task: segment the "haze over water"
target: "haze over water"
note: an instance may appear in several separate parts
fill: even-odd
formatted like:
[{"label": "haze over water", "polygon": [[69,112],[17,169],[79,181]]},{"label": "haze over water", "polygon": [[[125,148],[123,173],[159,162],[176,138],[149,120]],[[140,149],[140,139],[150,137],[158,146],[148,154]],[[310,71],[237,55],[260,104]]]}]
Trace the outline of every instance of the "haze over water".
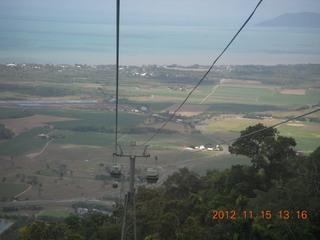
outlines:
[{"label": "haze over water", "polygon": [[[58,0],[56,5],[48,6],[37,0],[26,1],[29,5],[20,0],[3,0],[0,12],[0,63],[16,62],[31,63],[59,63],[72,64],[76,63],[91,64],[115,64],[115,1],[108,1],[104,4],[100,0],[88,1],[71,1],[66,4],[62,1]],[[177,10],[175,15],[173,9],[178,7],[176,0],[172,4],[162,5],[163,9],[155,9],[142,4],[143,0],[135,1],[141,4],[135,5],[136,11],[132,10],[133,6],[131,1],[123,0],[121,12],[120,53],[120,64],[124,65],[161,64],[172,64],[187,65],[198,64],[209,65],[220,53],[240,27],[256,5],[257,1],[244,0],[243,9],[238,10],[235,18],[229,17],[236,9],[224,9],[226,17],[219,17],[217,12],[204,12],[203,15],[186,11],[193,6],[186,7],[183,12]],[[257,12],[255,17],[239,36],[217,64],[263,64],[267,65],[280,64],[309,63],[320,63],[320,28],[281,28],[257,27],[255,24],[264,19],[269,19],[264,12],[269,9],[264,5]],[[207,6],[211,6],[208,1],[199,1],[197,7],[202,6],[202,10]],[[196,1],[186,0],[190,4]],[[272,0],[265,4],[273,4]],[[164,7],[172,6],[169,10]],[[235,1],[229,0],[230,4]]]}]

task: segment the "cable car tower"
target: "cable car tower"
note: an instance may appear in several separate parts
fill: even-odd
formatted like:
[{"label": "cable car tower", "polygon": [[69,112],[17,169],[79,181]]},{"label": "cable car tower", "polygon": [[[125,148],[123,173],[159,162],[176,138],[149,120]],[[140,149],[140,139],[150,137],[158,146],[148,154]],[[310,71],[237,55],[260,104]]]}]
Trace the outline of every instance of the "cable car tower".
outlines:
[{"label": "cable car tower", "polygon": [[124,211],[123,223],[122,227],[121,240],[133,239],[137,240],[136,218],[135,211],[135,190],[134,186],[135,180],[135,161],[137,157],[141,157],[145,158],[151,156],[147,151],[148,145],[141,145],[137,146],[135,141],[132,141],[129,146],[123,145],[118,145],[118,110],[119,88],[119,39],[120,17],[120,0],[116,0],[117,4],[116,9],[117,13],[116,18],[116,26],[117,24],[116,33],[116,118],[115,141],[115,151],[113,154],[114,159],[114,164],[111,169],[110,174],[113,178],[118,178],[123,177],[121,166],[116,163],[115,159],[118,157],[128,157],[130,162],[129,179],[129,190],[125,196]]},{"label": "cable car tower", "polygon": [[124,211],[123,223],[122,230],[121,240],[131,239],[137,240],[136,220],[135,209],[135,190],[134,186],[135,178],[135,161],[137,157],[142,158],[151,157],[147,150],[148,145],[144,146],[144,145],[137,146],[135,141],[132,141],[130,146],[122,145],[117,145],[121,153],[116,152],[113,156],[120,157],[128,157],[130,161],[129,180],[129,190],[125,196]]}]

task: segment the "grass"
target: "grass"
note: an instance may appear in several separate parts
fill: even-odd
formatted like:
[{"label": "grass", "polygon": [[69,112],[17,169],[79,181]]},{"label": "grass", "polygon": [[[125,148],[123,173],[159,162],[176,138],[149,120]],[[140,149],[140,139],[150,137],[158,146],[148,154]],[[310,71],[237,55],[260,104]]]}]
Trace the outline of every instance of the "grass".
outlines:
[{"label": "grass", "polygon": [[45,134],[50,132],[51,130],[47,128],[43,128],[39,127],[38,128],[34,128],[27,131],[11,139],[0,144],[0,155],[3,156],[19,156],[27,153],[31,151],[40,151],[44,147],[47,142],[48,141],[37,136],[43,133]]},{"label": "grass", "polygon": [[257,105],[250,103],[246,104],[238,103],[217,103],[219,102],[211,104],[211,108],[207,110],[208,112],[217,113],[245,113],[250,112],[248,113],[257,112],[272,111],[276,111],[281,110],[281,108],[277,106],[267,105]]},{"label": "grass", "polygon": [[210,169],[215,169],[221,171],[231,167],[233,165],[239,164],[242,165],[249,165],[251,164],[251,160],[248,158],[244,156],[243,156],[229,155],[231,156],[226,156],[222,158],[216,158],[218,159],[211,162],[202,164],[200,164],[192,168],[192,170],[202,175],[205,175],[207,170]]},{"label": "grass", "polygon": [[110,133],[88,132],[80,132],[64,130],[59,130],[61,131],[54,132],[54,135],[58,135],[65,136],[62,138],[56,138],[54,141],[55,144],[68,145],[80,145],[101,146],[106,146],[110,145],[114,143],[114,133]]},{"label": "grass", "polygon": [[[111,127],[111,128],[115,126],[115,112],[96,111],[88,110],[69,110],[59,109],[61,110],[53,109],[33,109],[32,112],[36,114],[42,114],[63,117],[74,118],[80,120],[56,122],[50,124],[59,128],[67,129],[73,127],[92,126],[102,127],[101,126]],[[118,124],[122,127],[128,127],[135,126],[142,122],[146,119],[146,116],[139,114],[134,114],[130,113],[120,112],[119,115],[119,120]],[[127,120],[130,119],[130,121]]]},{"label": "grass", "polygon": [[39,215],[39,217],[43,217],[60,218],[64,218],[69,217],[71,212],[67,210],[57,210],[55,211],[51,210],[47,210],[49,211],[45,211]]},{"label": "grass", "polygon": [[[303,151],[308,153],[314,150],[319,146],[320,130],[320,124],[302,121],[300,122],[290,122],[279,126],[278,129],[281,135],[289,137],[293,137],[297,143],[296,150]],[[262,120],[242,118],[233,118],[231,119],[226,119],[219,121],[213,122],[207,126],[206,130],[212,133],[219,132],[220,135],[222,131],[226,133],[234,132],[239,133],[243,130],[250,126],[254,125],[258,123],[263,123],[264,125],[269,126],[276,124],[283,120],[278,119],[266,120]]]},{"label": "grass", "polygon": [[245,84],[242,86],[236,86],[238,87],[222,85],[224,86],[219,86],[213,94],[207,98],[206,103],[232,102],[240,104],[266,105],[282,107],[299,106],[310,104],[315,104],[319,102],[319,98],[320,90],[312,89],[314,90],[307,90],[305,95],[296,95],[282,94],[276,90],[272,89],[251,87]]},{"label": "grass", "polygon": [[0,119],[15,118],[19,118],[29,116],[33,114],[29,111],[28,110],[15,107],[0,107]]},{"label": "grass", "polygon": [[[38,114],[42,114],[56,116],[75,118],[80,120],[55,122],[49,124],[61,129],[71,129],[75,127],[86,127],[95,126],[100,127],[104,126],[108,128],[115,128],[115,113],[113,112],[90,111],[86,110],[66,110],[44,109],[33,109],[31,113]],[[0,144],[0,155],[5,156],[19,156],[27,153],[31,151],[36,151],[40,152],[47,142],[47,141],[38,137],[38,135],[43,133],[46,134],[53,130],[46,128],[33,128],[7,141]],[[65,136],[62,138],[56,138],[53,142],[60,144],[72,144],[85,145],[104,146],[113,144],[114,138],[114,133],[110,134],[97,132],[75,132],[64,130],[66,131],[55,131],[50,135]],[[132,127],[138,125],[146,119],[146,116],[140,114],[124,113],[120,112],[119,115],[119,126],[124,127]]]},{"label": "grass", "polygon": [[7,183],[3,182],[1,183],[0,184],[0,200],[3,199],[11,199],[28,188],[29,187],[25,184]]},{"label": "grass", "polygon": [[[147,144],[150,144],[150,148],[154,149],[155,150],[180,150],[184,147],[187,146],[192,145],[199,146],[197,145],[211,144],[209,143],[215,144],[215,142],[210,138],[206,136],[198,134],[161,134],[161,133],[157,135]],[[151,136],[151,134],[147,135],[128,135],[122,136],[124,137],[120,139],[122,143],[129,142],[133,140],[135,140],[137,143],[142,144],[148,140]]]},{"label": "grass", "polygon": [[[244,112],[261,111],[276,110],[291,107],[310,105],[319,103],[320,89],[309,89],[305,91],[305,95],[301,95],[281,94],[277,87],[277,86],[262,84],[255,85],[246,83],[238,83],[236,84],[222,84],[212,92],[214,85],[199,86],[189,98],[188,103],[198,104],[205,98],[204,104],[210,104],[214,105],[210,110],[214,112],[219,108],[222,112]],[[185,85],[187,91],[176,91],[169,89],[166,84],[146,89],[140,89],[134,86],[122,86],[122,90],[124,94],[128,94],[128,98],[132,101],[136,102],[140,102],[140,104],[148,102],[153,104],[166,103],[178,103],[182,102],[194,86],[189,85]],[[235,103],[237,107],[232,107]],[[153,99],[149,97],[153,95]]]},{"label": "grass", "polygon": [[[312,111],[315,110],[319,109],[319,107],[312,107],[314,108],[309,108],[302,110],[297,110],[285,111],[281,111],[273,112],[272,116],[279,118],[290,118],[298,116]],[[313,118],[319,120],[320,120],[320,111],[316,112],[307,116],[307,118]]]},{"label": "grass", "polygon": [[34,173],[37,174],[51,177],[58,177],[59,175],[58,171],[54,171],[56,170],[49,168],[46,168],[38,170]]}]

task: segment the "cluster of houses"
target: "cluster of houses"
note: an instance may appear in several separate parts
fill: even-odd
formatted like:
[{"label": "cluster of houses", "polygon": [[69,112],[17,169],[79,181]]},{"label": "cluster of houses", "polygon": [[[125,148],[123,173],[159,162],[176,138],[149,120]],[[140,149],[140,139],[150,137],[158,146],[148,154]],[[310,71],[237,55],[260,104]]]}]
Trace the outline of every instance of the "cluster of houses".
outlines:
[{"label": "cluster of houses", "polygon": [[220,145],[216,145],[215,147],[205,147],[204,145],[196,146],[191,145],[191,146],[183,148],[185,149],[183,150],[192,151],[197,150],[197,151],[201,150],[202,151],[222,151],[222,149]]},{"label": "cluster of houses", "polygon": [[80,207],[79,207],[75,209],[75,214],[79,216],[83,216],[87,214],[93,213],[97,213],[108,214],[110,215],[110,213],[106,211],[96,209],[92,209]]}]

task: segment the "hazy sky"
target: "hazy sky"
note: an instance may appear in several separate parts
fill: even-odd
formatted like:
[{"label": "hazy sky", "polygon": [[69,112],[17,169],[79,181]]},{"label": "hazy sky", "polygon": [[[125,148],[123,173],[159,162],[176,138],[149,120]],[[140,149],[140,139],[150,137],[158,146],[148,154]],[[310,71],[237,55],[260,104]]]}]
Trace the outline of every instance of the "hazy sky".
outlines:
[{"label": "hazy sky", "polygon": [[[193,22],[218,21],[240,21],[248,15],[248,14],[258,2],[258,0],[121,0],[121,17],[123,24],[127,24],[138,21],[145,23],[149,21],[158,21],[160,22],[173,21],[180,23],[184,21]],[[22,17],[35,18],[57,18],[59,15],[70,14],[76,15],[84,20],[89,19],[93,14],[96,18],[100,17],[105,20],[114,21],[116,0],[20,0],[0,0],[0,16],[18,15]],[[303,11],[320,12],[320,0],[264,0],[253,21],[259,21],[274,17],[286,12],[299,12]]]},{"label": "hazy sky", "polygon": [[[156,18],[163,19],[163,18],[200,21],[201,20],[211,21],[212,19],[231,20],[240,20],[248,16],[248,14],[258,2],[258,0],[164,0],[160,1],[144,0],[138,0],[134,1],[130,0],[122,0],[123,16],[130,15],[133,19],[138,16],[150,18]],[[298,12],[305,11],[320,12],[320,0],[264,0],[255,17],[258,20],[263,20],[274,17],[286,12]]]}]

